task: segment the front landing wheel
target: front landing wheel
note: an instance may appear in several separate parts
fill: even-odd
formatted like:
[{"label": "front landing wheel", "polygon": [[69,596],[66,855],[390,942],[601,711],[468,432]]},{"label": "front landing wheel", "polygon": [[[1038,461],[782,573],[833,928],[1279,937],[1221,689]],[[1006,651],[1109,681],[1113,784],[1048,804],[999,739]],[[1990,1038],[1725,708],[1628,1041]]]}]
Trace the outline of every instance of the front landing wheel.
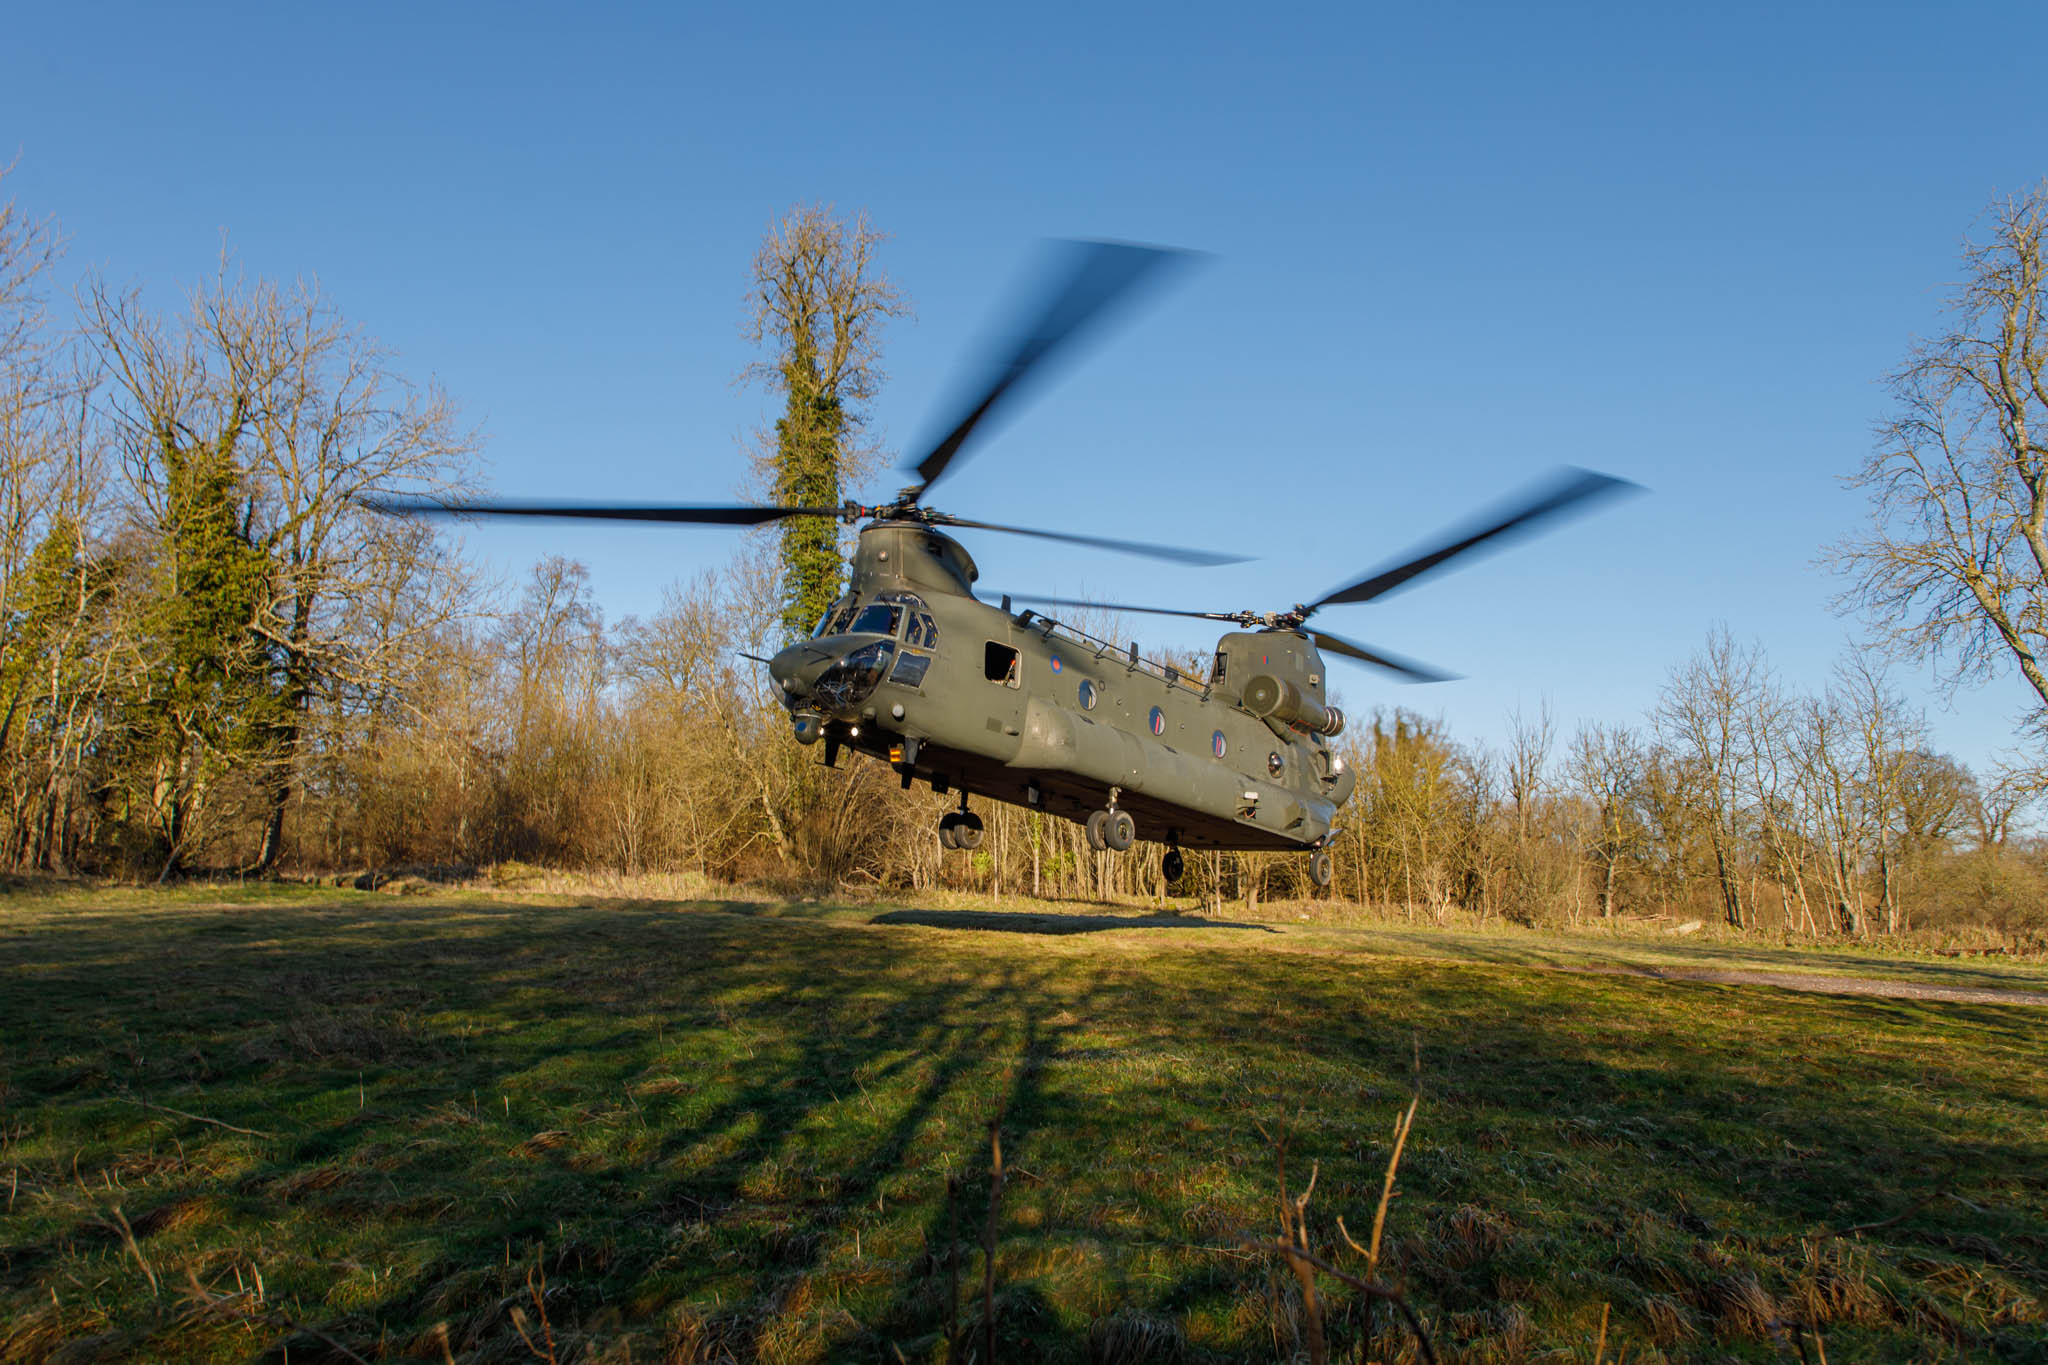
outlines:
[{"label": "front landing wheel", "polygon": [[1334,873],[1332,856],[1328,850],[1319,850],[1312,855],[1309,865],[1309,870],[1312,881],[1318,889],[1326,889],[1333,881]]}]

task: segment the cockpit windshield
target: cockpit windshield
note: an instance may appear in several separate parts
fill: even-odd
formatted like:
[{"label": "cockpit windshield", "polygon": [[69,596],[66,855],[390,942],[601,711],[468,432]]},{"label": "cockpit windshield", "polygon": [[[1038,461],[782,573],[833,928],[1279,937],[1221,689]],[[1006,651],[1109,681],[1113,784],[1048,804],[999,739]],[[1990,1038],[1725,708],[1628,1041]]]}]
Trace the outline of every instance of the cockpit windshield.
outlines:
[{"label": "cockpit windshield", "polygon": [[913,594],[902,592],[884,592],[863,606],[852,594],[840,597],[821,617],[811,638],[857,633],[875,634],[895,638],[908,616],[911,626],[910,642],[929,648],[937,642],[937,628],[923,609],[924,603]]},{"label": "cockpit windshield", "polygon": [[903,608],[898,605],[876,602],[860,609],[854,616],[851,623],[839,633],[871,633],[892,637],[896,635],[903,613]]}]

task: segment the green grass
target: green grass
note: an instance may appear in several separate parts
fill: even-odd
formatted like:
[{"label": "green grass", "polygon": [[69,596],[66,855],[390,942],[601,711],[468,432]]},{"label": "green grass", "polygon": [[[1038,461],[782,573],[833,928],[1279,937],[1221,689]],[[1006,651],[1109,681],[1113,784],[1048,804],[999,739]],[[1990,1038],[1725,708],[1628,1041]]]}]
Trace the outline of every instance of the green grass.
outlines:
[{"label": "green grass", "polygon": [[[13,894],[0,911],[0,1360],[411,1360],[512,1361],[547,1355],[537,1297],[560,1360],[940,1360],[949,1319],[946,1252],[957,1222],[963,1325],[978,1319],[989,1122],[998,1114],[1010,1176],[998,1219],[997,1321],[1004,1359],[1272,1359],[1295,1350],[1299,1305],[1243,1241],[1277,1234],[1272,1133],[1284,1120],[1294,1185],[1319,1170],[1309,1221],[1320,1243],[1371,1224],[1393,1121],[1409,1098],[1418,1048],[1423,1099],[1388,1222],[1388,1273],[1406,1286],[1447,1360],[1588,1359],[1604,1305],[1629,1361],[1792,1358],[1791,1320],[1820,1323],[1830,1360],[2048,1359],[2048,1008],[1882,1000],[1544,969],[1635,961],[1802,970],[2039,988],[2038,967],[1802,955],[1716,943],[1358,929],[1285,922],[1131,920],[1081,905],[1054,919],[988,909],[370,893],[261,887]],[[1339,1352],[1404,1359],[1402,1335],[1327,1283]],[[1809,1241],[1800,1235],[1894,1219],[1866,1233]]]}]

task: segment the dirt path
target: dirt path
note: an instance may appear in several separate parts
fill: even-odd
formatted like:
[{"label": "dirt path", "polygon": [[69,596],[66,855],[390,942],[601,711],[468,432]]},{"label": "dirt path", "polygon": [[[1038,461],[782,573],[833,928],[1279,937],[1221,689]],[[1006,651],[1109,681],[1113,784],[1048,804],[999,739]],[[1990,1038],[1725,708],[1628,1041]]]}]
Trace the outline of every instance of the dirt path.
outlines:
[{"label": "dirt path", "polygon": [[1649,966],[1584,966],[1560,964],[1556,970],[1596,974],[1641,976],[1662,979],[1779,987],[1784,989],[1834,994],[1969,1003],[2048,1006],[2048,992],[1944,986],[1885,979],[1767,971],[1672,968]]}]

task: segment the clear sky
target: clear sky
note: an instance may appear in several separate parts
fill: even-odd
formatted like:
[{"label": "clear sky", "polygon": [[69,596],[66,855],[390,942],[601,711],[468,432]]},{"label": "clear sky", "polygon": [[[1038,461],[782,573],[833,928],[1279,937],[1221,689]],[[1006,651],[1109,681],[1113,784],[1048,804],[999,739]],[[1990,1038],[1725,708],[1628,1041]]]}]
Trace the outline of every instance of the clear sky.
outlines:
[{"label": "clear sky", "polygon": [[[1818,555],[1862,516],[1861,498],[1838,483],[1868,452],[1886,373],[1936,320],[1961,236],[1991,198],[2048,174],[2048,108],[2037,79],[2048,5],[1291,5],[235,6],[75,4],[18,7],[0,28],[0,154],[19,154],[10,193],[69,232],[68,274],[95,267],[163,299],[209,272],[224,230],[251,273],[317,275],[353,321],[396,348],[410,373],[438,376],[485,434],[493,490],[504,495],[721,500],[742,490],[746,434],[772,416],[768,395],[737,386],[747,263],[766,226],[799,200],[865,210],[892,238],[882,258],[918,313],[890,330],[874,430],[898,452],[925,441],[1046,236],[1114,237],[1202,248],[1215,257],[1014,415],[934,499],[959,515],[1256,552],[1255,565],[1200,571],[986,535],[968,537],[985,586],[1198,607],[1278,606],[1317,595],[1562,462],[1625,475],[1652,492],[1375,606],[1331,609],[1318,624],[1470,676],[1420,689],[1346,667],[1336,682],[1354,711],[1393,701],[1444,716],[1460,737],[1496,742],[1508,710],[1550,701],[1562,722],[1635,719],[1715,622],[1762,644],[1788,682],[1816,688],[1858,625],[1833,615]],[[552,550],[585,560],[610,615],[649,611],[664,583],[725,561],[729,532],[536,524],[467,533],[507,573]],[[1942,703],[1925,669],[1907,670],[1942,747],[1979,766],[2003,747],[2024,697],[2011,677]],[[1144,617],[1146,643],[1199,647],[1213,632]]]}]

